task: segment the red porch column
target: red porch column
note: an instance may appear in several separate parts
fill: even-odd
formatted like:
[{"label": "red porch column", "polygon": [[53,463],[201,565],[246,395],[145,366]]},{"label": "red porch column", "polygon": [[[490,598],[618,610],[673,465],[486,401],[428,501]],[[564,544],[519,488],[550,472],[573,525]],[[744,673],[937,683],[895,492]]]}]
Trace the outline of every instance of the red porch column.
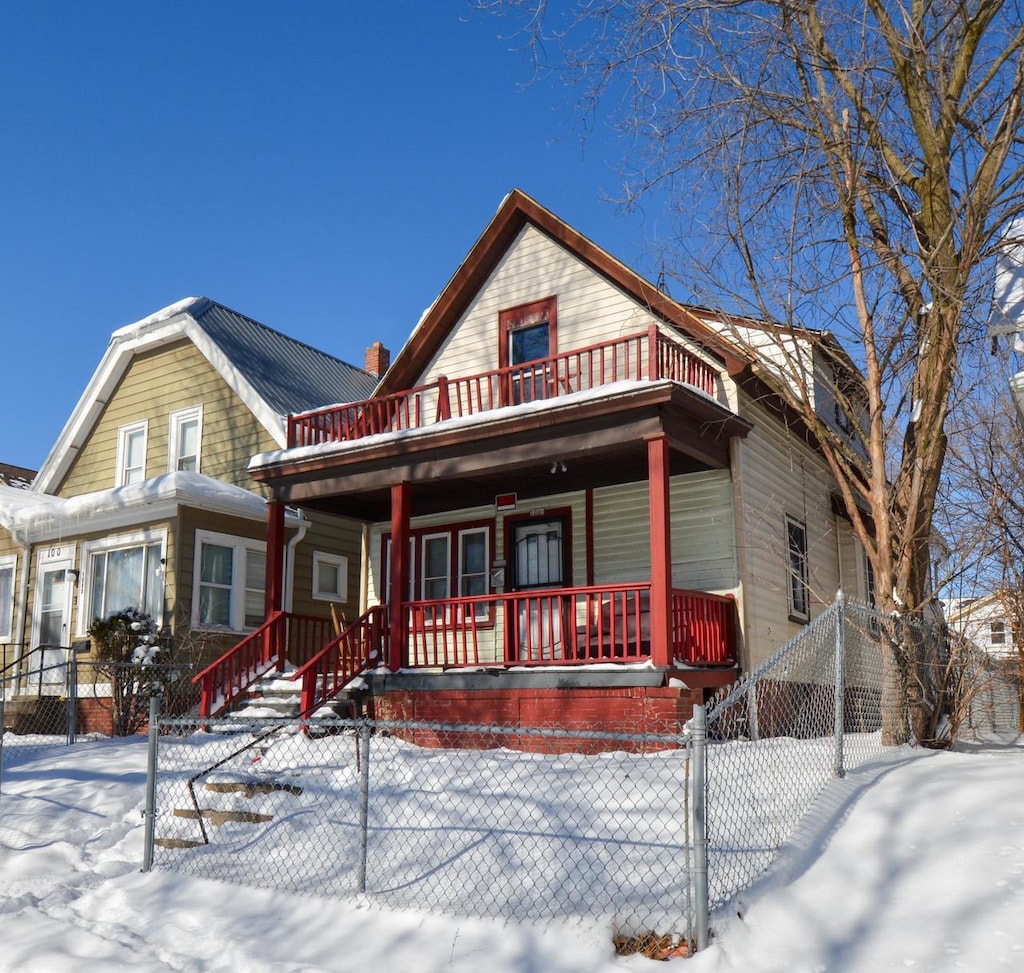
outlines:
[{"label": "red porch column", "polygon": [[285,505],[279,501],[270,501],[267,505],[267,540],[265,594],[265,618],[269,618],[272,613],[282,610],[284,585],[285,521]]},{"label": "red porch column", "polygon": [[411,512],[411,483],[403,482],[391,487],[391,538],[390,583],[388,667],[393,671],[400,669],[406,656],[407,633],[403,611],[403,602],[408,592],[410,566],[408,562],[409,540],[409,524]]},{"label": "red porch column", "polygon": [[669,448],[667,438],[662,435],[647,441],[650,521],[651,582],[650,609],[652,662],[659,667],[668,667],[672,662],[671,604],[671,565],[669,473]]},{"label": "red porch column", "polygon": [[[270,501],[267,505],[267,539],[265,587],[265,619],[269,619],[273,613],[281,611],[283,606],[285,542],[285,505],[279,501]],[[286,641],[284,637],[284,629],[277,624],[266,637],[272,639],[271,645],[263,647],[267,657],[276,656],[278,668],[283,671],[286,659]]]}]

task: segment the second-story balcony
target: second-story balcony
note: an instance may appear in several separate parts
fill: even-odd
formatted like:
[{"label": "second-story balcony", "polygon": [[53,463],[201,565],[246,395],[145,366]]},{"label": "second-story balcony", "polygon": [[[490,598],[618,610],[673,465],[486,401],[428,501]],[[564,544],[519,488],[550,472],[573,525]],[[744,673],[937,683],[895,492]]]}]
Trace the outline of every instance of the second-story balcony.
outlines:
[{"label": "second-story balcony", "polygon": [[600,389],[616,383],[669,380],[689,387],[720,403],[723,397],[721,370],[683,345],[665,336],[653,325],[646,331],[544,358],[459,378],[438,377],[435,381],[403,391],[358,402],[332,406],[288,416],[288,448],[356,441],[372,436],[406,430],[417,430],[452,419],[474,416],[502,408],[539,403]]}]

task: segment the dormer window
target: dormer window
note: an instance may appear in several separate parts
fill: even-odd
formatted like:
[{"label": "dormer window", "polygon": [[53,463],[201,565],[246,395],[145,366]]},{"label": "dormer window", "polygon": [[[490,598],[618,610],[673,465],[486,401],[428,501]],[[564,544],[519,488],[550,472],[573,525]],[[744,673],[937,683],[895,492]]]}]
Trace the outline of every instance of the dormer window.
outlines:
[{"label": "dormer window", "polygon": [[119,427],[118,439],[117,468],[115,486],[125,486],[141,482],[145,479],[146,448],[148,425],[145,421]]},{"label": "dormer window", "polygon": [[200,453],[202,414],[202,406],[198,406],[172,413],[170,417],[169,446],[169,472],[177,471],[200,472]]}]

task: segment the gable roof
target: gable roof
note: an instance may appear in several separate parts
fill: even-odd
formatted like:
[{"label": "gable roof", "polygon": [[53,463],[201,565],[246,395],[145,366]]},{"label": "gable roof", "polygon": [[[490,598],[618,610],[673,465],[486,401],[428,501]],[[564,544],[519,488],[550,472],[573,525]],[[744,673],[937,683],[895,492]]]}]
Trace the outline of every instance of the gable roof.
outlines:
[{"label": "gable roof", "polygon": [[99,418],[108,399],[136,355],[186,338],[192,342],[281,447],[286,445],[286,416],[291,412],[300,412],[337,402],[364,399],[373,392],[377,379],[363,370],[287,336],[205,297],[187,298],[114,332],[102,359],[31,487],[36,493],[56,490]]},{"label": "gable roof", "polygon": [[566,249],[588,266],[662,320],[694,339],[710,352],[724,361],[731,372],[740,370],[746,363],[741,352],[726,341],[687,307],[677,302],[517,188],[503,200],[497,212],[445,288],[423,316],[381,381],[377,394],[392,393],[412,386],[424,364],[432,359],[449,333],[520,232],[528,223]]}]

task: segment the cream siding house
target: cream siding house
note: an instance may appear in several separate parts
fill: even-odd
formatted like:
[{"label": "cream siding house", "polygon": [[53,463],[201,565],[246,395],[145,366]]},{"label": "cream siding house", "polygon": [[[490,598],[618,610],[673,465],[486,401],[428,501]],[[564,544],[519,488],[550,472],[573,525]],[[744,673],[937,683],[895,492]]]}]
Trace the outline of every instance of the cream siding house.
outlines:
[{"label": "cream siding house", "polygon": [[[738,340],[736,329],[671,299],[518,190],[507,198],[461,267],[409,337],[372,398],[291,416],[287,446],[255,457],[249,469],[281,512],[289,505],[358,518],[365,526],[365,614],[305,666],[304,707],[321,703],[323,685],[339,689],[362,672],[375,713],[472,721],[554,719],[573,725],[634,727],[687,718],[692,704],[764,659],[820,612],[842,584],[857,581],[858,550],[837,502],[835,485],[807,430],[792,418],[768,329],[746,322],[751,341]],[[229,673],[279,662],[253,656],[252,640],[239,643],[210,675],[207,699],[223,704],[243,688]],[[824,381],[831,363],[806,333],[788,337],[807,358],[811,382]],[[823,408],[835,405],[818,387]]]}]

